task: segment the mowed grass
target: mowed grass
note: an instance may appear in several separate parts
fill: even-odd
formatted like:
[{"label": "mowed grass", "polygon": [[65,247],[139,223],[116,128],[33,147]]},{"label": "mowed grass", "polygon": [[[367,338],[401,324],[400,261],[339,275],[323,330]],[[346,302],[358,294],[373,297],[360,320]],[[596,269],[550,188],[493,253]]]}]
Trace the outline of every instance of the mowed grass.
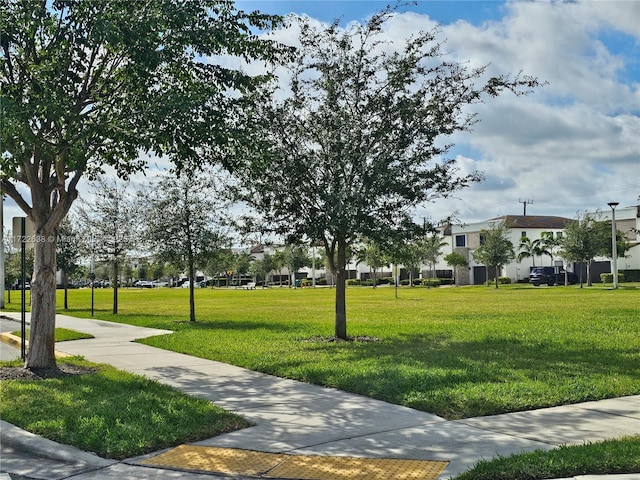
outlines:
[{"label": "mowed grass", "polygon": [[[122,459],[155,451],[187,442],[192,442],[247,427],[249,423],[237,415],[225,411],[204,399],[193,398],[175,389],[143,377],[118,370],[110,366],[90,363],[75,357],[57,360],[59,364],[67,362],[93,369],[92,373],[34,380],[3,380],[0,390],[0,417],[4,420],[46,438],[93,452],[104,458]],[[19,365],[17,361],[4,363]]]},{"label": "mowed grass", "polygon": [[[334,289],[269,289],[265,290],[203,289],[196,291],[197,323],[188,323],[188,293],[187,289],[120,290],[120,314],[111,315],[111,290],[96,290],[96,318],[145,326],[175,330],[174,334],[143,340],[149,345],[238,365],[254,370],[349,391],[441,415],[451,420],[636,394],[640,394],[640,290],[565,287],[537,288],[525,284],[497,289],[484,287],[400,289],[396,300],[393,288],[351,288],[347,290],[348,334],[368,341],[341,342],[329,341],[333,333]],[[70,291],[70,310],[59,312],[90,318],[90,292],[86,290]]]}]

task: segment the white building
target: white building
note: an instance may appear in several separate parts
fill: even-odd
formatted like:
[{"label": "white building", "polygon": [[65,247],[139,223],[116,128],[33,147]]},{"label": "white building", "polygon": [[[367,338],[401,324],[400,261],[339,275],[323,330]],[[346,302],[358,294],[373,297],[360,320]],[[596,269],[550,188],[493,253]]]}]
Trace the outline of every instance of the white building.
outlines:
[{"label": "white building", "polygon": [[[458,284],[483,284],[487,278],[486,267],[475,262],[472,254],[480,245],[480,231],[491,229],[492,225],[505,221],[510,237],[517,255],[520,239],[524,236],[533,241],[541,239],[543,232],[549,232],[557,239],[562,237],[566,224],[574,219],[550,216],[534,216],[506,215],[481,222],[459,226],[450,226],[451,249],[447,251],[458,252],[465,256],[469,263],[469,269],[458,269]],[[624,258],[618,258],[618,270],[633,270],[640,269],[640,206],[616,208],[616,229],[624,233],[630,246]],[[564,264],[555,251],[551,251],[552,256],[547,255],[525,258],[520,263],[516,260],[504,266],[499,275],[511,278],[512,282],[524,281],[528,276],[530,269],[534,266],[553,266],[559,268],[565,267],[569,271],[580,268],[580,265]],[[612,271],[610,258],[597,257],[592,266],[592,281],[600,282],[600,273]],[[587,213],[597,220],[611,222],[612,211]],[[495,272],[489,271],[489,278],[495,278]],[[442,260],[438,268],[444,268]]]},{"label": "white building", "polygon": [[[566,224],[572,220],[564,217],[544,216],[505,215],[482,222],[471,224],[451,227],[451,251],[461,253],[469,263],[469,269],[458,268],[458,284],[483,284],[487,279],[487,267],[474,261],[473,252],[481,245],[481,230],[489,230],[497,223],[505,222],[507,228],[509,240],[513,243],[516,254],[522,237],[526,237],[533,241],[541,239],[543,232],[550,232],[556,238],[561,238]],[[502,272],[497,272],[499,276],[510,277],[513,283],[527,279],[532,266],[563,266],[562,259],[556,257],[552,251],[552,257],[546,255],[524,258],[521,262],[515,261],[503,267]],[[495,271],[491,268],[489,272],[489,278],[495,278]]]}]

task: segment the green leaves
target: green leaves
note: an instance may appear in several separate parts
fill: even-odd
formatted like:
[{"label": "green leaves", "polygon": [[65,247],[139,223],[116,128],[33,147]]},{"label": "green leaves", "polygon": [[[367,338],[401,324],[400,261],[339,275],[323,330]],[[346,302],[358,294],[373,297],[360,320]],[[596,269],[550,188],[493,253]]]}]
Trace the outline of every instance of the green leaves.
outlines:
[{"label": "green leaves", "polygon": [[[133,2],[122,0],[84,0],[45,2],[11,0],[0,14],[2,55],[0,59],[1,113],[2,126],[0,142],[11,157],[3,159],[3,172],[16,172],[22,167],[40,173],[25,182],[34,189],[36,178],[43,184],[64,182],[63,173],[79,174],[98,172],[103,164],[113,165],[123,177],[145,166],[138,159],[141,150],[167,155],[182,169],[192,169],[203,162],[216,162],[216,145],[228,143],[225,124],[232,120],[239,97],[265,83],[265,76],[252,77],[240,71],[221,65],[220,56],[240,57],[245,60],[276,61],[286,50],[273,42],[259,39],[251,32],[253,28],[275,28],[282,20],[276,16],[237,11],[232,2],[215,0]],[[26,181],[12,173],[14,181]]]}]

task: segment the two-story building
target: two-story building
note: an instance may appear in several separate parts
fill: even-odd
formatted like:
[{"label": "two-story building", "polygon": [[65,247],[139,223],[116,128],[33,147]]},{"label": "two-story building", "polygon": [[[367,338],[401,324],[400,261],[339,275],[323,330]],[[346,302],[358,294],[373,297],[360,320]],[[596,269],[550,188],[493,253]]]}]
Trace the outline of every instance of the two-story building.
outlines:
[{"label": "two-story building", "polygon": [[[469,269],[458,269],[458,284],[482,284],[489,278],[495,278],[496,274],[492,266],[487,273],[487,267],[476,262],[473,257],[473,253],[481,244],[481,230],[489,230],[496,224],[505,222],[509,240],[513,243],[516,255],[521,238],[526,237],[533,241],[541,239],[543,232],[548,232],[556,239],[561,238],[565,227],[572,220],[564,217],[548,216],[505,215],[482,222],[464,225],[451,225],[451,239],[452,251],[462,254],[467,260],[469,264]],[[563,266],[563,260],[554,256],[555,252],[551,251],[551,255],[533,256],[522,259],[521,263],[516,260],[504,266],[498,276],[510,277],[513,283],[527,279],[532,266]]]}]

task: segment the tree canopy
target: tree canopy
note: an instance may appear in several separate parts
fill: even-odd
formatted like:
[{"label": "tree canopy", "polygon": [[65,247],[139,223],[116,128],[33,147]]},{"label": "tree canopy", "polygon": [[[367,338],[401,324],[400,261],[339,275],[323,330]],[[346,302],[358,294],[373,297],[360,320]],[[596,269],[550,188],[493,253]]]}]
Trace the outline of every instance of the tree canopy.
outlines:
[{"label": "tree canopy", "polygon": [[[568,223],[561,238],[559,255],[566,260],[585,264],[587,268],[587,284],[591,286],[591,266],[594,258],[598,256],[607,256],[612,257],[612,241],[611,224],[598,220],[597,216],[592,215],[586,214],[578,214],[576,219]],[[627,248],[622,232],[617,232],[617,238],[618,256],[623,256]],[[580,284],[582,287],[582,272],[580,272]]]},{"label": "tree canopy", "polygon": [[[55,239],[55,231],[76,198],[78,183],[83,175],[93,176],[111,165],[122,177],[145,168],[142,152],[161,155],[172,160],[178,170],[190,170],[205,162],[215,161],[234,136],[238,118],[236,108],[246,108],[250,91],[255,93],[266,78],[249,76],[236,69],[225,68],[219,60],[224,55],[269,62],[284,50],[270,41],[257,39],[251,28],[270,29],[280,24],[280,17],[238,11],[230,0],[153,1],[107,0],[6,0],[0,10],[0,101],[1,187],[34,222],[37,236]],[[27,368],[54,367],[55,289],[55,241],[36,244],[32,290],[32,320]]]},{"label": "tree canopy", "polygon": [[514,247],[508,235],[508,230],[504,222],[493,225],[488,229],[484,229],[480,231],[481,239],[481,244],[473,253],[473,257],[475,261],[489,267],[496,267],[495,287],[498,288],[499,281],[498,280],[500,267],[512,261],[515,257]]},{"label": "tree canopy", "polygon": [[205,269],[210,256],[217,252],[223,244],[228,244],[228,232],[224,229],[228,221],[224,212],[227,205],[222,193],[211,185],[218,185],[213,172],[209,178],[184,175],[178,178],[170,174],[159,175],[146,191],[141,195],[144,205],[143,237],[148,250],[154,254],[156,259],[168,263],[182,271],[188,272],[190,292],[190,321],[196,321],[195,308],[194,285],[197,268]]},{"label": "tree canopy", "polygon": [[374,14],[365,24],[352,24],[342,29],[337,21],[327,26],[314,26],[306,19],[299,19],[301,47],[289,65],[290,83],[268,108],[246,111],[252,121],[265,127],[260,135],[255,134],[252,140],[264,146],[248,167],[239,166],[239,172],[250,188],[247,197],[281,233],[323,244],[332,270],[337,276],[335,334],[346,339],[345,280],[347,247],[366,238],[386,243],[394,237],[408,235],[416,230],[412,217],[416,205],[448,195],[481,179],[481,174],[460,175],[455,160],[446,158],[451,134],[468,129],[477,119],[466,107],[506,90],[519,94],[539,84],[535,78],[508,75],[492,78],[478,85],[486,72],[486,68],[470,69],[466,64],[451,62],[441,48],[437,31],[424,32],[404,42],[392,44],[381,39],[385,24],[395,13],[393,7]]}]

